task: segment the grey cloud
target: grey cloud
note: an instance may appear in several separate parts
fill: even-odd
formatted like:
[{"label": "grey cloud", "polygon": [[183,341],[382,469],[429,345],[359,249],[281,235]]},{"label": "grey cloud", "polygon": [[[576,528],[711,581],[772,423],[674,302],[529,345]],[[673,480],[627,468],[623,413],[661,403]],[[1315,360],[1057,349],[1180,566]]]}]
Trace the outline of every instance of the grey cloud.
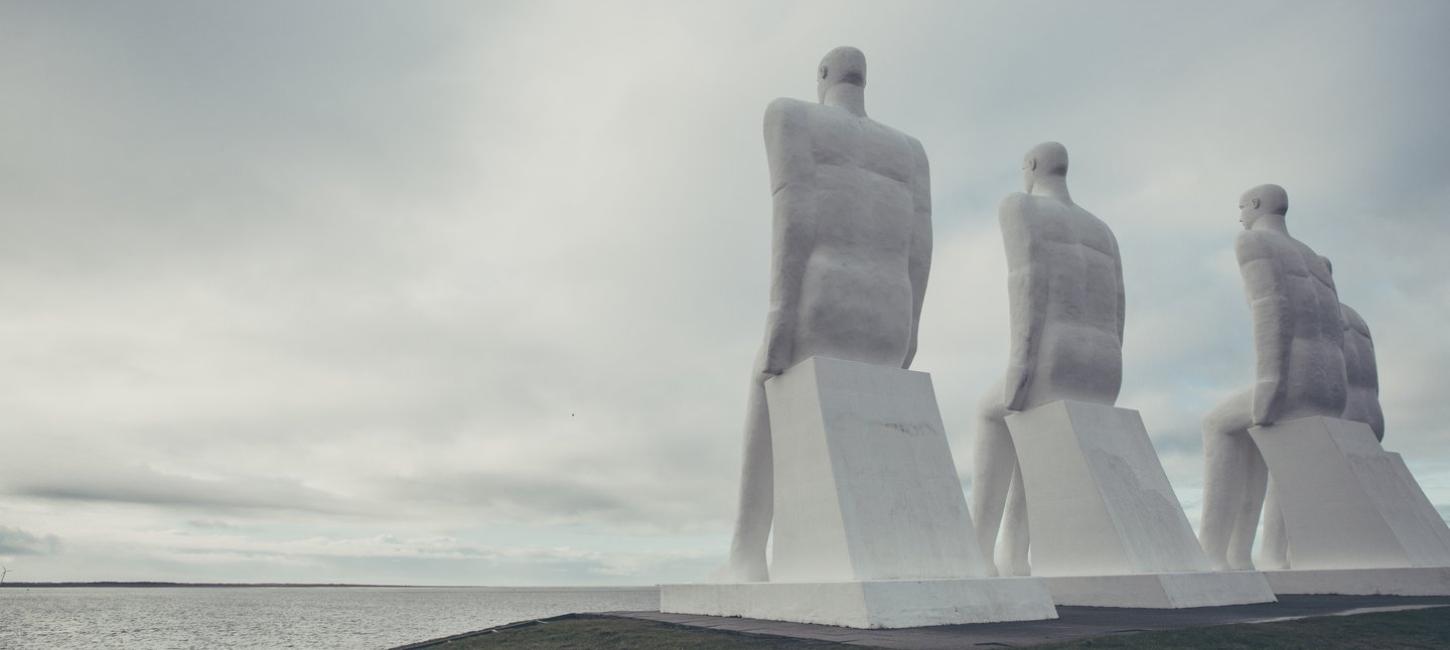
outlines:
[{"label": "grey cloud", "polygon": [[[1017,161],[1030,144],[1056,138],[1072,150],[1074,196],[1115,228],[1124,250],[1130,311],[1123,407],[1142,408],[1158,449],[1183,471],[1173,483],[1193,485],[1199,414],[1251,377],[1248,322],[1235,270],[1218,268],[1235,235],[1236,195],[1248,185],[1274,180],[1291,188],[1291,228],[1335,260],[1342,291],[1378,335],[1390,444],[1419,469],[1442,452],[1450,404],[1439,398],[1450,351],[1436,327],[1450,318],[1441,260],[1450,195],[1439,189],[1450,141],[1434,111],[1450,102],[1450,87],[1433,64],[1450,56],[1444,3],[1404,1],[1388,12],[1370,3],[980,4],[725,3],[608,5],[250,3],[221,7],[7,4],[0,8],[0,85],[14,90],[0,106],[0,291],[0,405],[4,503],[43,498],[66,519],[87,508],[141,503],[177,522],[246,517],[246,529],[191,527],[196,535],[302,535],[291,522],[385,528],[376,518],[409,517],[401,526],[530,525],[546,547],[560,525],[675,539],[681,549],[723,548],[734,494],[746,381],[764,317],[770,210],[760,135],[761,109],[775,96],[811,97],[817,57],[842,42],[861,46],[872,60],[871,113],[923,140],[933,164],[938,250],[917,365],[932,372],[960,470],[968,469],[975,399],[1002,370],[1006,283],[994,213],[1002,194],[1018,189]],[[444,576],[457,565],[424,558],[395,573],[365,558],[298,570],[309,575]],[[497,575],[516,582],[605,571],[591,560],[562,560],[558,573],[501,563]],[[1275,25],[1272,38],[1242,25]]]},{"label": "grey cloud", "polygon": [[143,466],[89,469],[73,472],[47,473],[43,476],[17,477],[7,481],[4,491],[14,496],[60,501],[139,504],[205,510],[275,510],[323,513],[338,515],[361,514],[361,505],[320,490],[313,489],[291,481],[260,478],[209,480],[160,473]]},{"label": "grey cloud", "polygon": [[52,534],[38,535],[16,527],[0,526],[0,556],[37,555],[49,555],[59,553],[61,549],[61,541],[57,536]]}]

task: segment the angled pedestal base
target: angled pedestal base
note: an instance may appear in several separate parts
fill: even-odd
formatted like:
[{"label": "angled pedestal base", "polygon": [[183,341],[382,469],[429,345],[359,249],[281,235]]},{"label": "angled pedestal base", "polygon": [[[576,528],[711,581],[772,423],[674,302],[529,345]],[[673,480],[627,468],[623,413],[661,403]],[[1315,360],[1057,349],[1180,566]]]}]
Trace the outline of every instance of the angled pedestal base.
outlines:
[{"label": "angled pedestal base", "polygon": [[1140,574],[1128,575],[1044,577],[1057,605],[1170,609],[1260,603],[1274,600],[1268,581],[1262,573],[1251,571],[1213,573],[1205,572]]},{"label": "angled pedestal base", "polygon": [[1293,571],[1322,570],[1450,566],[1450,530],[1397,454],[1385,453],[1366,424],[1316,415],[1249,429],[1278,490]]},{"label": "angled pedestal base", "polygon": [[1405,568],[1340,569],[1264,571],[1269,583],[1276,594],[1323,594],[1421,596],[1450,596],[1450,567],[1411,567]]},{"label": "angled pedestal base", "polygon": [[919,372],[813,356],[764,383],[773,438],[774,500],[771,582],[751,583],[662,585],[660,611],[872,628],[888,628],[1057,618],[1056,611],[1044,581],[1033,578],[987,578],[928,374]]},{"label": "angled pedestal base", "polygon": [[1254,572],[1214,573],[1187,520],[1137,412],[1111,406],[1061,400],[1007,416],[1006,422],[1016,447],[1026,493],[1033,575],[1046,578],[1058,605],[1176,608],[1272,602],[1276,599],[1262,576]]},{"label": "angled pedestal base", "polygon": [[849,582],[701,584],[661,585],[661,612],[740,617],[864,628],[893,628],[972,623],[1057,619],[1045,582],[1036,578],[970,578],[966,579],[863,581]]}]

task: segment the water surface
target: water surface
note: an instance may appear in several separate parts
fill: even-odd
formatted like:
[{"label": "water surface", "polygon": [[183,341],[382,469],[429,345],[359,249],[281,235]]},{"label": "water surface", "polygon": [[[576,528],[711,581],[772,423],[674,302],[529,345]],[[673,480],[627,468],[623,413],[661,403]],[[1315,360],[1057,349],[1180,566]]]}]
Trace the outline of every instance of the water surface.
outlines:
[{"label": "water surface", "polygon": [[484,588],[318,587],[190,587],[104,588],[78,587],[74,588],[0,588],[0,648],[20,650],[102,648],[384,648],[464,632],[509,622],[573,612],[659,609],[657,588]]}]

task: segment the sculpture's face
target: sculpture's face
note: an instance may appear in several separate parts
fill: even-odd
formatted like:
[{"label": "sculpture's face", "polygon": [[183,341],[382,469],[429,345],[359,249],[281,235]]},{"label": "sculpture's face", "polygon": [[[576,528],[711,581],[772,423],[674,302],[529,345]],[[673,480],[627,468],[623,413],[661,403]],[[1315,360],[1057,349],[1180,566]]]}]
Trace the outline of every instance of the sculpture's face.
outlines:
[{"label": "sculpture's face", "polygon": [[817,73],[818,87],[818,99],[823,100],[827,89],[839,83],[848,83],[864,87],[866,82],[866,64],[864,54],[854,47],[838,47],[827,54],[820,63]]},{"label": "sculpture's face", "polygon": [[1247,193],[1240,198],[1239,207],[1241,212],[1239,220],[1242,226],[1246,230],[1251,229],[1258,216],[1257,210],[1260,200],[1251,196],[1251,193]]}]

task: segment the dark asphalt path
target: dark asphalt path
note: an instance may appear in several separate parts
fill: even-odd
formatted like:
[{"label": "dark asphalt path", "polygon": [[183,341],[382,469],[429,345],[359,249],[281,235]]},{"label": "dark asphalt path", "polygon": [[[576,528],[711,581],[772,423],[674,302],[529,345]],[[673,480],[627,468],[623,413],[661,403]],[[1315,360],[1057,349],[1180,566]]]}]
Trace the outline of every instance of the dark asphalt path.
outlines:
[{"label": "dark asphalt path", "polygon": [[1058,607],[1060,619],[1048,621],[993,623],[880,630],[864,630],[811,624],[653,612],[611,612],[606,615],[753,634],[822,640],[887,648],[927,650],[978,647],[1017,647],[1134,632],[1244,623],[1433,606],[1450,606],[1449,597],[1345,596],[1280,596],[1277,603],[1171,610],[1153,609],[1075,607]]}]

